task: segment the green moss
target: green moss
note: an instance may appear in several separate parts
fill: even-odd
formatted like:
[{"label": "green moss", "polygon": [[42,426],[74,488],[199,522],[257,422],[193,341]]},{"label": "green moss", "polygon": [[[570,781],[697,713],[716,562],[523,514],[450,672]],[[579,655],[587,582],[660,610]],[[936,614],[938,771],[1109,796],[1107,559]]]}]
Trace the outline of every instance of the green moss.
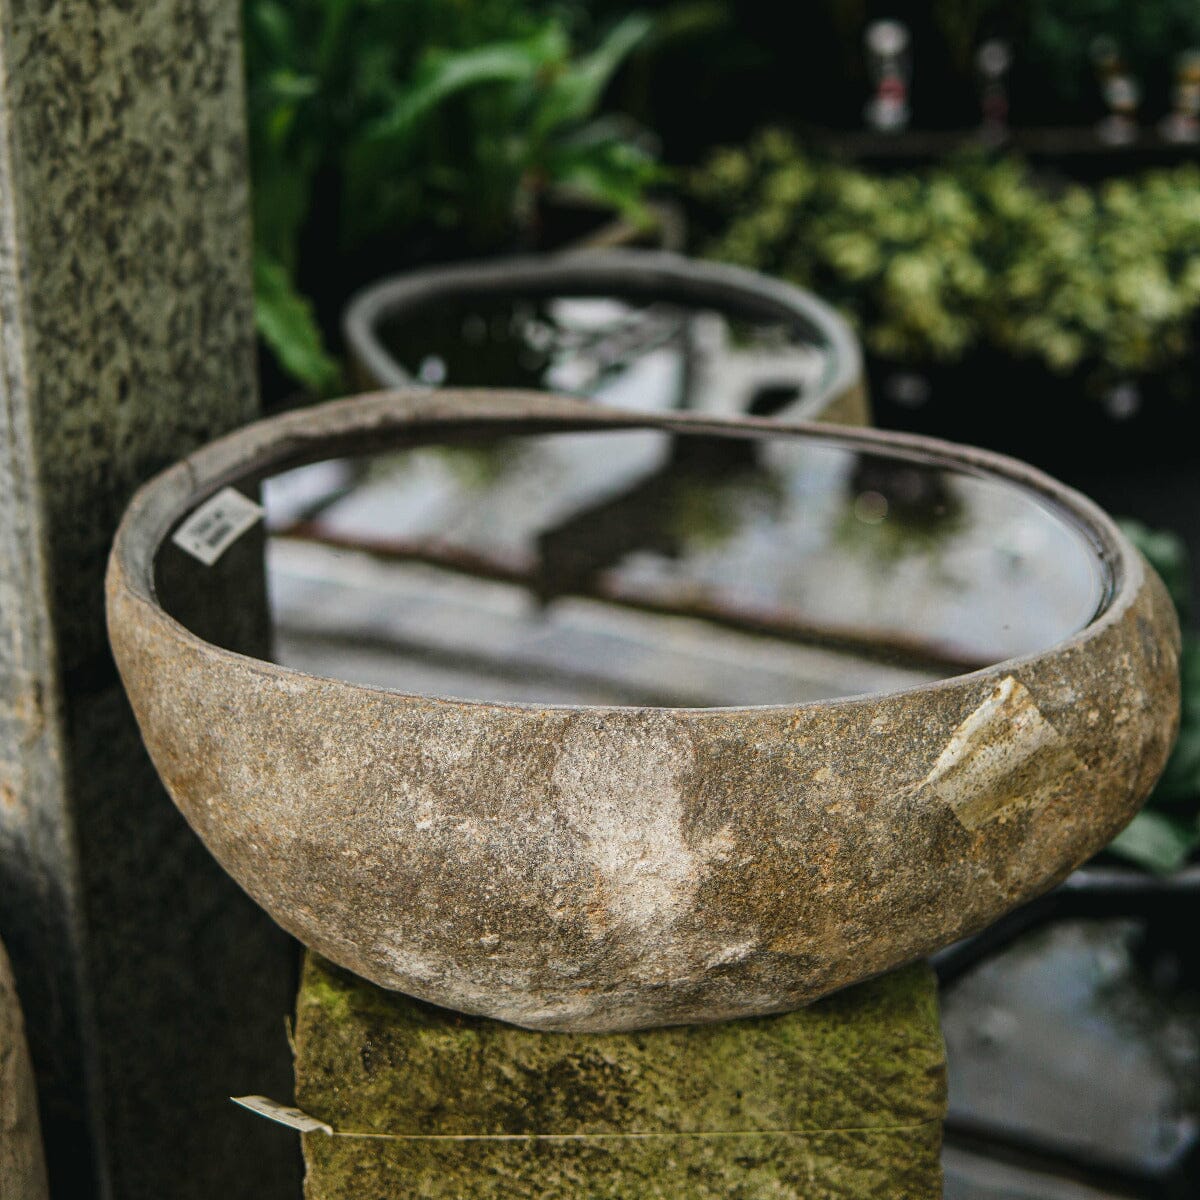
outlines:
[{"label": "green moss", "polygon": [[342,980],[335,976],[324,976],[314,975],[308,982],[305,995],[306,1002],[321,1007],[329,1020],[336,1021],[344,1020],[351,1015],[353,994],[352,989],[347,988]]},{"label": "green moss", "polygon": [[925,967],[913,967],[852,989],[795,1014],[737,1022],[613,1035],[541,1034],[437,1009],[374,987],[309,956],[297,1011],[297,1103],[341,1130],[416,1134],[762,1130],[786,1132],[733,1138],[543,1142],[450,1142],[384,1141],[310,1135],[305,1138],[308,1200],[387,1197],[462,1198],[672,1197],[791,1198],[886,1196],[893,1200],[939,1195],[940,1122],[944,1108],[944,1069],[933,982]]}]

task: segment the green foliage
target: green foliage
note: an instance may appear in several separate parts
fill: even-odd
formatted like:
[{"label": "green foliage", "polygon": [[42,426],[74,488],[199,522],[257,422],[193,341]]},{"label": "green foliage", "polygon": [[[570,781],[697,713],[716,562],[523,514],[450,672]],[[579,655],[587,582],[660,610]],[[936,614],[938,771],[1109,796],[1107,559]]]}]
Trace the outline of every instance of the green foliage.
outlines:
[{"label": "green foliage", "polygon": [[1125,519],[1120,522],[1121,529],[1150,563],[1165,584],[1182,622],[1186,622],[1191,612],[1191,595],[1190,562],[1186,546],[1176,534],[1166,530],[1154,530],[1135,520]]},{"label": "green foliage", "polygon": [[747,148],[716,152],[694,181],[695,194],[717,213],[725,226],[707,253],[798,281],[848,310],[872,350],[891,359],[953,362],[982,345],[1065,372],[1081,369],[1111,376],[1157,369],[1187,354],[1200,302],[1200,168],[1193,164],[1106,184],[1096,191],[1074,186],[1052,196],[1035,187],[1018,161],[967,159],[922,173],[884,176],[808,157],[788,134],[768,131]]},{"label": "green foliage", "polygon": [[[1200,636],[1190,631],[1185,633],[1181,663],[1182,700],[1180,733],[1170,760],[1146,807],[1109,847],[1112,851],[1154,872],[1165,873],[1178,869],[1200,846]],[[1124,522],[1122,527],[1166,582],[1184,619],[1188,610],[1188,556],[1180,539],[1165,531],[1152,531],[1135,522]]]},{"label": "green foliage", "polygon": [[644,191],[659,173],[653,157],[629,125],[598,111],[614,73],[652,30],[647,16],[627,15],[589,50],[580,51],[560,10],[525,0],[246,0],[245,16],[254,213],[261,327],[285,367],[308,386],[325,371],[313,324],[302,320],[295,287],[300,239],[320,188],[338,197],[321,212],[330,239],[344,250],[415,227],[454,230],[464,252],[507,244],[534,221],[543,196],[567,192],[627,213],[641,214]]},{"label": "green foliage", "polygon": [[313,395],[331,394],[341,383],[340,365],[326,351],[309,303],[296,289],[289,274],[280,263],[258,250],[254,260],[254,288],[256,325],[260,336],[275,355],[286,372]]},{"label": "green foliage", "polygon": [[1179,819],[1148,806],[1110,843],[1109,850],[1122,858],[1156,874],[1168,874],[1182,867],[1196,846],[1197,840],[1193,823]]}]

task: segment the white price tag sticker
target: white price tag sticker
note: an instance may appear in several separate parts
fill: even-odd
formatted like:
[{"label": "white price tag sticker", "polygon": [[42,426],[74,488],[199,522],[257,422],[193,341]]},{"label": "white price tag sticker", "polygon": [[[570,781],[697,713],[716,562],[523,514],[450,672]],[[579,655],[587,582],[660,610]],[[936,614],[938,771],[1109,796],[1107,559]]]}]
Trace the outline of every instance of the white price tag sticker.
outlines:
[{"label": "white price tag sticker", "polygon": [[313,1132],[320,1131],[330,1135],[335,1133],[330,1125],[313,1117],[293,1106],[282,1104],[267,1097],[252,1095],[230,1098],[237,1104],[270,1120],[301,1132]]},{"label": "white price tag sticker", "polygon": [[186,552],[207,566],[213,565],[231,544],[263,517],[263,508],[231,487],[225,487],[193,512],[175,531],[172,541]]}]

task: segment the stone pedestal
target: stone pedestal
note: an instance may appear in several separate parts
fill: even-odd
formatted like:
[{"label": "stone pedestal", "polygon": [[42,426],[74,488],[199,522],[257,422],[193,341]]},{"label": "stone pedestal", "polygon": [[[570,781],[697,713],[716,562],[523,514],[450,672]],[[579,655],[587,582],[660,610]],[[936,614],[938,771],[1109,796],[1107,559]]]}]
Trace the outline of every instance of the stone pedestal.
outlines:
[{"label": "stone pedestal", "polygon": [[[932,1199],[941,1195],[939,1154],[945,1095],[943,1052],[932,976],[925,967],[910,967],[786,1016],[613,1035],[542,1034],[437,1009],[367,984],[310,955],[301,986],[296,1029],[296,1104],[339,1132],[305,1134],[306,1200],[527,1200],[762,1200]],[[344,1132],[400,1134],[667,1134],[643,1139],[598,1136],[557,1140],[395,1140],[339,1136]]]}]

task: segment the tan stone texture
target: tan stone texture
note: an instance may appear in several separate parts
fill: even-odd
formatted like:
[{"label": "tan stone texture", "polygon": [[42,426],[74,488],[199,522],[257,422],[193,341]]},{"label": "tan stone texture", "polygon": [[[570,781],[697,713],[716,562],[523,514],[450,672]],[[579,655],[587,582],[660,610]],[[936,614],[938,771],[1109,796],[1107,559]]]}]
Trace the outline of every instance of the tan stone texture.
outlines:
[{"label": "tan stone texture", "polygon": [[45,1200],[48,1195],[35,1089],[26,1044],[21,1010],[4,947],[0,944],[0,1195],[6,1200]]}]

